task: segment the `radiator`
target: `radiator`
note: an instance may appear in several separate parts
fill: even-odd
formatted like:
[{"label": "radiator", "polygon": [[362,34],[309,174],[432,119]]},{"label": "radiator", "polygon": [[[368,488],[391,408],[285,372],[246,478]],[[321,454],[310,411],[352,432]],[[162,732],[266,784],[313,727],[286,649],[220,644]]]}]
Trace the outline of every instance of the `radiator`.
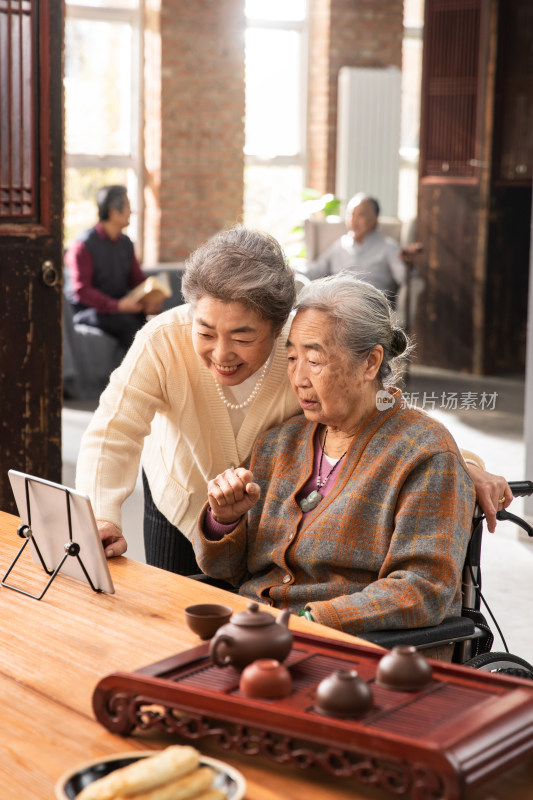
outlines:
[{"label": "radiator", "polygon": [[357,192],[365,192],[379,199],[382,216],[398,217],[398,191],[400,159],[401,70],[397,68],[356,68],[342,67],[339,74],[338,96],[336,188],[336,194],[345,203]]}]

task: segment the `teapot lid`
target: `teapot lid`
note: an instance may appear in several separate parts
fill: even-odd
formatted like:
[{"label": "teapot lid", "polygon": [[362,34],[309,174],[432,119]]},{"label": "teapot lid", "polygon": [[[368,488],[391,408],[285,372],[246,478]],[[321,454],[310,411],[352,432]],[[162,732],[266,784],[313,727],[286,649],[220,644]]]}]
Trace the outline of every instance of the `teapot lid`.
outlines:
[{"label": "teapot lid", "polygon": [[248,603],[248,610],[239,612],[232,616],[230,621],[236,625],[248,627],[263,626],[275,623],[275,618],[270,613],[261,611],[260,612],[258,603],[254,602]]}]

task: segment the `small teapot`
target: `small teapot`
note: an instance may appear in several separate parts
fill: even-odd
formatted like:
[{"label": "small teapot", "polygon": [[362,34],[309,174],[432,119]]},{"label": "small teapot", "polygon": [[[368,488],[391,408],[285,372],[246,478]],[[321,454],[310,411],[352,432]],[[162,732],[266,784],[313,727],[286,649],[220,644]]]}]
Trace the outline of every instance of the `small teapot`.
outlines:
[{"label": "small teapot", "polygon": [[292,648],[292,635],[288,628],[288,621],[291,613],[289,609],[283,610],[277,619],[269,613],[260,611],[257,603],[253,602],[248,605],[248,610],[234,614],[228,623],[222,626],[216,633],[210,644],[210,655],[214,663],[219,666],[233,665],[240,670],[255,660],[266,658],[275,659],[281,663],[287,656]]}]

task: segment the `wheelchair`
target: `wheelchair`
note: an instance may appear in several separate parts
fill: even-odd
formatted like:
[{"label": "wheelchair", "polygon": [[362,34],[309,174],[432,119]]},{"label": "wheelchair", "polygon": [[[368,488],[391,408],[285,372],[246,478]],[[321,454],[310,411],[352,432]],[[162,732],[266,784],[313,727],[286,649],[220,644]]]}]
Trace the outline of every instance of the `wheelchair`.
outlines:
[{"label": "wheelchair", "polygon": [[[483,528],[485,517],[480,508],[476,505],[473,518],[472,530],[462,572],[462,608],[460,617],[447,617],[439,625],[413,629],[392,629],[358,633],[358,637],[376,644],[386,649],[401,645],[411,645],[421,650],[454,644],[452,663],[492,672],[533,680],[533,665],[516,655],[507,652],[491,652],[494,636],[481,609],[484,602],[506,648],[505,640],[482,594],[481,551]],[[533,528],[524,520],[506,510],[497,511],[498,521],[508,520],[520,527],[533,537]],[[533,481],[508,482],[515,498],[533,495]],[[226,581],[211,578],[203,574],[187,576],[192,579],[233,592],[238,590]]]},{"label": "wheelchair", "polygon": [[[446,645],[454,645],[452,663],[492,672],[533,680],[533,666],[523,659],[508,652],[491,652],[494,636],[480,607],[484,603],[506,647],[504,638],[482,595],[481,551],[484,516],[480,508],[476,506],[471,537],[469,542],[462,575],[462,612],[460,617],[447,617],[438,626],[405,630],[386,630],[357,634],[362,638],[388,649],[400,645],[411,645],[421,650]],[[497,512],[497,520],[509,520],[520,527],[533,537],[533,528],[521,518],[505,510]],[[533,494],[533,481],[509,482],[514,497],[523,497]]]}]

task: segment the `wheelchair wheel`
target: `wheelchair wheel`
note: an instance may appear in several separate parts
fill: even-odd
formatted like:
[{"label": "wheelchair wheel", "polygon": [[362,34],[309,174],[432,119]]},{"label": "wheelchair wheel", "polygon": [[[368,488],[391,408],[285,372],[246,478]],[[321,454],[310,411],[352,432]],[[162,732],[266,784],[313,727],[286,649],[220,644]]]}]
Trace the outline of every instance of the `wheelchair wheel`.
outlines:
[{"label": "wheelchair wheel", "polygon": [[503,652],[491,652],[477,655],[462,665],[485,671],[533,680],[533,666],[523,659],[517,656]]}]

